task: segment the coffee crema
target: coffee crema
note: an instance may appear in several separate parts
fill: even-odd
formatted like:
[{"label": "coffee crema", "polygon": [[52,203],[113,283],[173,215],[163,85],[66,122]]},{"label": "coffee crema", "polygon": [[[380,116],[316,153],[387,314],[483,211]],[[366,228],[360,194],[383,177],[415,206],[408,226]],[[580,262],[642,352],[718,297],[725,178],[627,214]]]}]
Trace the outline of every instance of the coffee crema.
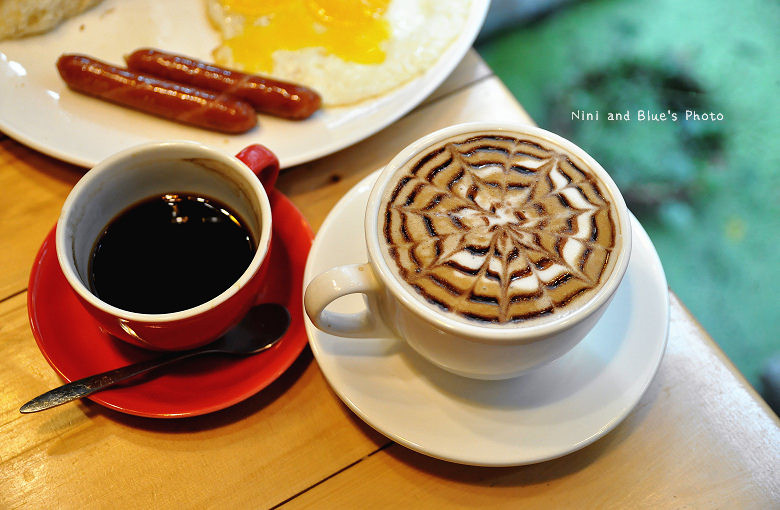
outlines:
[{"label": "coffee crema", "polygon": [[551,320],[572,311],[599,289],[610,273],[617,257],[611,255],[618,245],[620,235],[615,205],[605,187],[581,159],[556,145],[536,137],[495,132],[459,135],[427,148],[399,169],[385,188],[378,225],[385,258],[402,282],[435,308],[465,322],[493,325],[514,325],[520,322]]}]

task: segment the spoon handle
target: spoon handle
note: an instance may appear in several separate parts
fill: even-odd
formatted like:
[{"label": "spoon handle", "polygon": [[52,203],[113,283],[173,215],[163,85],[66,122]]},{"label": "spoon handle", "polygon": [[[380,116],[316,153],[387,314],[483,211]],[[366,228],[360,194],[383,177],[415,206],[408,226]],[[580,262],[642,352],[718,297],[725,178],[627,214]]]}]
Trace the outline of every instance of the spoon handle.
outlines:
[{"label": "spoon handle", "polygon": [[91,394],[159,367],[183,359],[210,351],[203,349],[189,351],[173,353],[149,360],[140,362],[76,380],[49,391],[29,401],[20,408],[20,413],[33,413],[51,408]]}]

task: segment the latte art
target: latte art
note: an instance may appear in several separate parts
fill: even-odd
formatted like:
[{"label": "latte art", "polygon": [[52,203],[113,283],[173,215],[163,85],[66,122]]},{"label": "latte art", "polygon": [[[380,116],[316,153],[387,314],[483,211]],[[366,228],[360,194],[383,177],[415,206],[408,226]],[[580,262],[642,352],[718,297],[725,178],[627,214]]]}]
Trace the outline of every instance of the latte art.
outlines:
[{"label": "latte art", "polygon": [[599,288],[612,269],[615,257],[610,257],[618,242],[617,213],[606,189],[580,159],[550,142],[527,136],[517,137],[498,133],[462,135],[431,146],[400,168],[385,190],[378,226],[388,264],[412,291],[428,303],[460,320],[488,324],[505,325],[560,316],[576,307]]}]

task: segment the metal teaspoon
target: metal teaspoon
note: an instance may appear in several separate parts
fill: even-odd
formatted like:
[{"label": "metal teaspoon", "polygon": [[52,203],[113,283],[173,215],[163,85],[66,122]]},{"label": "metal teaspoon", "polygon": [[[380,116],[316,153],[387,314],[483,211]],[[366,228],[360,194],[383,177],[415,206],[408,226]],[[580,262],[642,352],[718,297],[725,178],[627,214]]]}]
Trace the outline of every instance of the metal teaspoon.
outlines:
[{"label": "metal teaspoon", "polygon": [[269,303],[253,307],[241,322],[222,337],[211,343],[193,350],[173,352],[153,359],[136,363],[74,381],[49,391],[29,401],[20,408],[20,413],[32,413],[48,409],[94,393],[162,366],[171,364],[177,361],[205,354],[217,354],[248,355],[258,353],[268,349],[278,342],[287,330],[290,323],[290,314],[283,305]]}]

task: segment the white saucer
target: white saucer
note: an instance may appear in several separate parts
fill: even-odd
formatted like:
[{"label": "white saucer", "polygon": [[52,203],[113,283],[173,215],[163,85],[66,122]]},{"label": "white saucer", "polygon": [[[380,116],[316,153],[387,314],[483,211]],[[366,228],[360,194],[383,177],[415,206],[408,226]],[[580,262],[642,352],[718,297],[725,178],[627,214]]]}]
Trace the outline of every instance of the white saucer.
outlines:
[{"label": "white saucer", "polygon": [[[529,464],[556,458],[585,447],[614,428],[633,409],[652,380],[664,352],[669,320],[669,298],[665,276],[657,253],[642,226],[632,217],[633,250],[627,273],[610,306],[592,332],[578,346],[557,361],[514,379],[503,381],[478,381],[450,374],[425,361],[398,338],[346,339],[319,332],[306,318],[306,328],[315,358],[334,392],[365,422],[396,442],[421,453],[457,463],[486,466],[508,466]],[[316,274],[338,265],[367,261],[363,224],[367,198],[378,171],[360,182],[333,209],[318,232],[307,262],[304,279],[307,284]],[[365,307],[362,297],[353,295],[333,302],[332,310],[351,313]]]}]

